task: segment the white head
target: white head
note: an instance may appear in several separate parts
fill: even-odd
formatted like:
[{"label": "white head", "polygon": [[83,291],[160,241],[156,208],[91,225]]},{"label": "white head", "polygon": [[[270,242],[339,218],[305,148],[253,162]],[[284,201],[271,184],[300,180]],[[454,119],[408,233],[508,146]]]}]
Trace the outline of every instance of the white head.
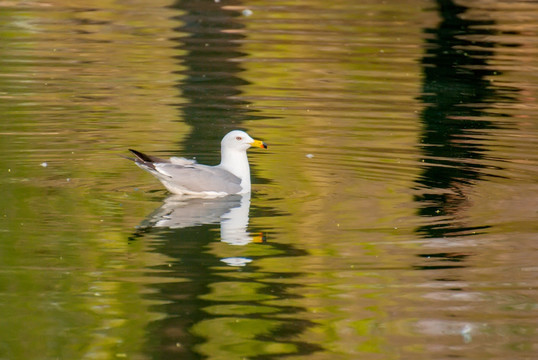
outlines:
[{"label": "white head", "polygon": [[218,166],[230,172],[241,179],[241,186],[243,190],[242,193],[250,192],[251,187],[250,176],[250,170],[246,150],[252,146],[267,148],[267,145],[261,141],[252,139],[246,132],[238,130],[234,130],[225,135],[221,143],[221,164]]},{"label": "white head", "polygon": [[223,150],[226,149],[241,151],[245,151],[252,146],[267,148],[267,145],[261,141],[255,140],[249,136],[246,132],[238,130],[233,130],[224,136],[221,142],[221,146]]}]

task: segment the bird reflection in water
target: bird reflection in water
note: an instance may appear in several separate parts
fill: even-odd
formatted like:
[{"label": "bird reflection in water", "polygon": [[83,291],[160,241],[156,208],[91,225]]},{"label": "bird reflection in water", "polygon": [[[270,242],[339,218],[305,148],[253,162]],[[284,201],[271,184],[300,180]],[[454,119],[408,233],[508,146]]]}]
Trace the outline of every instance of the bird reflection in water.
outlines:
[{"label": "bird reflection in water", "polygon": [[[222,197],[191,197],[183,195],[172,195],[165,199],[162,205],[150,214],[141,224],[137,230],[144,231],[153,228],[181,229],[213,224],[220,224],[220,234],[221,241],[232,245],[242,246],[251,243],[264,243],[266,239],[263,233],[251,234],[248,229],[251,193],[230,195]],[[220,260],[231,266],[244,266],[253,260],[242,257],[231,257]]]}]

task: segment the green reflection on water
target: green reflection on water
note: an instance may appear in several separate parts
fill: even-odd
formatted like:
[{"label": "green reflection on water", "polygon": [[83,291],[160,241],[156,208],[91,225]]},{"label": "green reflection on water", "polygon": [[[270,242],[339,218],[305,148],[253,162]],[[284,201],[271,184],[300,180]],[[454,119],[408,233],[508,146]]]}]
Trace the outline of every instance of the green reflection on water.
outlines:
[{"label": "green reflection on water", "polygon": [[221,281],[223,282],[215,283],[210,285],[211,293],[201,296],[202,299],[220,301],[257,301],[271,299],[271,296],[262,294],[260,291],[264,286],[263,284],[252,282],[241,282]]},{"label": "green reflection on water", "polygon": [[205,312],[215,315],[229,315],[240,314],[244,315],[255,314],[264,314],[273,313],[279,311],[279,309],[273,307],[265,306],[246,305],[240,304],[233,304],[229,305],[216,305],[203,308]]},{"label": "green reflection on water", "polygon": [[221,317],[210,320],[206,320],[198,323],[192,328],[192,332],[207,339],[204,344],[196,347],[200,353],[208,355],[215,359],[240,359],[251,356],[255,356],[275,354],[287,354],[296,352],[297,348],[294,344],[257,340],[256,338],[262,336],[271,336],[281,324],[277,321],[260,319],[249,319],[237,317]]}]

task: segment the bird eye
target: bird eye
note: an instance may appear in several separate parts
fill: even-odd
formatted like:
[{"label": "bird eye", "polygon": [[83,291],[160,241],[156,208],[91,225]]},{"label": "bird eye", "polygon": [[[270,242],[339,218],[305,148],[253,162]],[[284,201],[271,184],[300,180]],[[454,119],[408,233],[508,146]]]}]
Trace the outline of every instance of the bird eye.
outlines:
[{"label": "bird eye", "polygon": [[242,137],[238,136],[237,135],[236,140],[241,141],[242,139]]}]

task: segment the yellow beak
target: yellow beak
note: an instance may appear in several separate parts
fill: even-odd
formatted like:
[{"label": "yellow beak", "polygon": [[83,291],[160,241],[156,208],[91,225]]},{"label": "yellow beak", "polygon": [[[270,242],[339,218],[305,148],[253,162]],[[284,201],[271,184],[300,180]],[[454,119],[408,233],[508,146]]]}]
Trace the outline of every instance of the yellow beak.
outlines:
[{"label": "yellow beak", "polygon": [[251,146],[263,148],[267,149],[267,145],[263,142],[259,140],[254,140],[251,144]]}]

